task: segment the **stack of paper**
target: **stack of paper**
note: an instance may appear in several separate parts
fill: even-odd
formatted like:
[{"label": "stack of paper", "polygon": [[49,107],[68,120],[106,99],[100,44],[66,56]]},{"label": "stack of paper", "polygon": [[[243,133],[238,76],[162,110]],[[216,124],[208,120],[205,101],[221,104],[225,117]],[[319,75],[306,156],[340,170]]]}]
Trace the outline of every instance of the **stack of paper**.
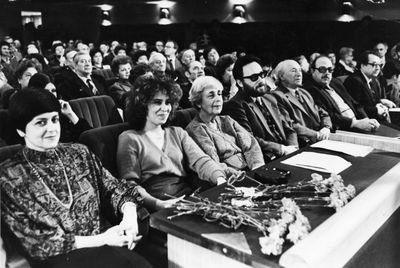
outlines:
[{"label": "stack of paper", "polygon": [[341,172],[351,166],[351,163],[347,161],[340,157],[332,155],[310,152],[303,152],[296,155],[281,162],[281,163],[285,164],[304,168],[318,171],[322,172],[339,174]]},{"label": "stack of paper", "polygon": [[325,149],[333,151],[340,152],[353,156],[358,157],[363,157],[369,154],[374,148],[370,146],[366,146],[349,143],[342,142],[338,141],[327,140],[323,140],[312,145],[310,146],[312,147]]}]

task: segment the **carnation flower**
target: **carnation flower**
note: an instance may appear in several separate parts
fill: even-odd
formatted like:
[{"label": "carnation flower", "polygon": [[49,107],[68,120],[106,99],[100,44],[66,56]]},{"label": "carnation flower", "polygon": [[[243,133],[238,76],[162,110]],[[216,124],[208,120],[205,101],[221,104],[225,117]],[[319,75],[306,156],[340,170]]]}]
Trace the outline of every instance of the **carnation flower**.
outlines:
[{"label": "carnation flower", "polygon": [[261,247],[261,250],[263,254],[269,255],[273,254],[274,255],[278,255],[282,253],[282,248],[284,241],[284,239],[280,237],[273,237],[265,236],[259,238],[259,243]]}]

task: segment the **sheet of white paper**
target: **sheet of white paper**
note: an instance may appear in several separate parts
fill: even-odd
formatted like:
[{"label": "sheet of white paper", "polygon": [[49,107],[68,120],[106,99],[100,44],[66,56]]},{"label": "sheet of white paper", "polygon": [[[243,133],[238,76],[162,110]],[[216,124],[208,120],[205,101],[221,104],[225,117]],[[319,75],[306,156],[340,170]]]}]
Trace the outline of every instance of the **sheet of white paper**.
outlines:
[{"label": "sheet of white paper", "polygon": [[400,108],[391,108],[390,107],[389,112],[400,112]]},{"label": "sheet of white paper", "polygon": [[303,152],[296,155],[281,162],[281,163],[285,164],[304,168],[328,173],[333,173],[338,174],[352,165],[351,163],[338,156],[331,155],[311,152]]},{"label": "sheet of white paper", "polygon": [[373,149],[373,147],[369,146],[360,145],[343,142],[337,141],[328,140],[325,140],[321,141],[311,145],[311,147],[319,148],[340,152],[357,157],[364,157],[370,153]]}]

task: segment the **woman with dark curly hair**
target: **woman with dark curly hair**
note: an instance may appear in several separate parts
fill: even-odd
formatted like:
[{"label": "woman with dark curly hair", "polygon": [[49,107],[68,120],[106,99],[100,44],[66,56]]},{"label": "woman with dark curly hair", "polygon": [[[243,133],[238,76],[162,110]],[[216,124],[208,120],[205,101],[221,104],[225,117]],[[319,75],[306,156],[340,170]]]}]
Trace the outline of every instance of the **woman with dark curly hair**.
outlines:
[{"label": "woman with dark curly hair", "polygon": [[124,132],[119,136],[117,155],[117,162],[120,175],[122,179],[134,181],[143,187],[144,204],[150,209],[154,210],[169,207],[175,203],[180,198],[168,199],[172,196],[179,196],[192,193],[193,189],[189,182],[189,170],[195,171],[200,179],[216,184],[223,183],[228,175],[238,172],[222,164],[217,163],[204,153],[183,129],[178,127],[165,127],[170,115],[176,107],[182,94],[180,87],[175,83],[169,80],[165,80],[158,78],[150,77],[142,80],[130,97],[127,109],[127,117],[131,129]]},{"label": "woman with dark curly hair", "polygon": [[233,73],[232,73],[235,61],[235,58],[230,54],[226,54],[222,56],[218,59],[218,60],[215,67],[216,71],[216,78],[221,82],[223,86],[223,90],[222,94],[225,101],[230,99],[231,98],[236,94],[238,90],[235,79],[233,77]]}]

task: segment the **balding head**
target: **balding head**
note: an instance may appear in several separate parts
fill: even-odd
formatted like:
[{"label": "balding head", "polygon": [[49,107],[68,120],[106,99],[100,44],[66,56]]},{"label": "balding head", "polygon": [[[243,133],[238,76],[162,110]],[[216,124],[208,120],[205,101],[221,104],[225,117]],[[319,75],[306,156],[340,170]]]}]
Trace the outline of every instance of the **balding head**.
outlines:
[{"label": "balding head", "polygon": [[278,82],[280,83],[284,86],[290,88],[297,88],[297,87],[302,85],[302,73],[300,65],[295,61],[293,60],[284,60],[277,65],[275,69],[275,73],[277,74]]},{"label": "balding head", "polygon": [[156,71],[165,72],[166,68],[166,59],[164,55],[160,53],[156,52],[153,52],[150,57],[149,60],[149,65],[153,71]]}]

